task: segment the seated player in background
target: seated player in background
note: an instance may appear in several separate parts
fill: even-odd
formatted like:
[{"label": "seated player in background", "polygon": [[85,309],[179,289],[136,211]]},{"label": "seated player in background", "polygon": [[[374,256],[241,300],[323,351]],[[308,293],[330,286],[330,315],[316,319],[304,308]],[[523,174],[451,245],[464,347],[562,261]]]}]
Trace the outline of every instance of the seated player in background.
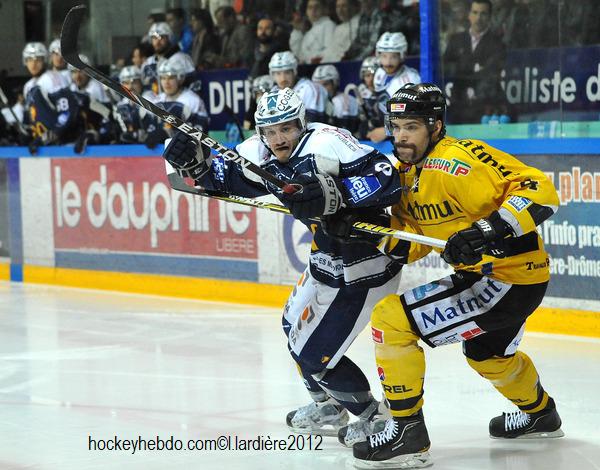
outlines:
[{"label": "seated player in background", "polygon": [[[196,127],[206,131],[208,128],[209,120],[205,105],[199,95],[184,86],[186,75],[185,64],[176,58],[162,61],[158,68],[158,74],[162,91],[157,98],[156,104],[174,115]],[[170,134],[172,127],[168,124],[164,123],[157,118],[148,114],[144,119],[147,136],[145,143],[149,148],[153,148],[162,143]]]},{"label": "seated player in background", "polygon": [[29,145],[31,152],[35,153],[38,146],[43,145],[69,143],[75,141],[79,133],[78,116],[78,104],[73,94],[69,89],[69,83],[61,73],[51,70],[47,70],[48,53],[44,44],[37,42],[29,42],[24,48],[22,54],[23,64],[27,69],[31,77],[22,88],[25,100],[24,126],[30,133],[29,138],[23,143]]},{"label": "seated player in background", "polygon": [[[371,147],[361,144],[346,130],[319,123],[305,123],[305,105],[293,90],[286,88],[265,93],[260,100],[255,116],[257,133],[237,146],[237,152],[283,181],[302,185],[302,191],[289,195],[236,163],[211,156],[210,151],[185,134],[178,132],[166,147],[164,157],[181,175],[193,178],[198,186],[246,197],[256,197],[272,194],[290,209],[293,216],[303,222],[314,235],[307,267],[286,303],[282,320],[290,353],[297,364],[312,399],[311,403],[290,412],[285,420],[293,432],[338,435],[342,443],[349,446],[364,439],[382,423],[378,401],[372,396],[367,378],[357,365],[345,355],[348,347],[369,322],[371,309],[377,301],[397,291],[403,260],[390,258],[377,250],[378,235],[370,241],[347,244],[325,233],[327,216],[336,213],[385,224],[387,220],[384,208],[399,200],[401,193],[399,175],[386,156]],[[348,412],[358,416],[358,420],[348,426]],[[323,223],[314,222],[313,217],[322,217]]]},{"label": "seated player in background", "polygon": [[306,118],[308,122],[327,122],[327,117],[325,113],[325,109],[327,101],[327,91],[321,86],[304,77],[298,77],[297,70],[298,63],[296,58],[290,50],[273,54],[269,63],[269,72],[275,83],[278,89],[292,88],[300,98],[304,104],[306,111]]},{"label": "seated player in background", "polygon": [[263,75],[255,78],[252,82],[252,96],[254,98],[250,100],[250,104],[246,113],[245,111],[243,125],[244,129],[254,129],[255,127],[254,114],[256,111],[258,103],[263,94],[272,90],[275,85],[273,78],[269,75]]}]

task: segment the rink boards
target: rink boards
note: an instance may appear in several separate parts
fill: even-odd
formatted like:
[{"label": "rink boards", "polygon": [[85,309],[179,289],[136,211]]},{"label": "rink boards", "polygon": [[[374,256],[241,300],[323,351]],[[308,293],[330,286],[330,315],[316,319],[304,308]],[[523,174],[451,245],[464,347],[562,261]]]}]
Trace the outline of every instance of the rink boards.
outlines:
[{"label": "rink boards", "polygon": [[[151,152],[141,146],[94,147],[85,157],[74,156],[70,147],[43,148],[40,157],[30,157],[24,148],[2,149],[0,161],[0,279],[237,302],[281,306],[305,266],[311,238],[305,227],[291,217],[178,192],[169,187],[158,152]],[[574,153],[567,155],[520,155],[521,159],[542,169],[555,183],[561,202],[558,213],[540,228],[552,258],[553,277],[545,304],[530,321],[533,330],[600,337],[600,249],[600,221],[598,205],[600,194],[600,158],[592,155]],[[442,276],[450,270],[439,256],[432,255],[404,269],[401,289],[411,288]]]}]

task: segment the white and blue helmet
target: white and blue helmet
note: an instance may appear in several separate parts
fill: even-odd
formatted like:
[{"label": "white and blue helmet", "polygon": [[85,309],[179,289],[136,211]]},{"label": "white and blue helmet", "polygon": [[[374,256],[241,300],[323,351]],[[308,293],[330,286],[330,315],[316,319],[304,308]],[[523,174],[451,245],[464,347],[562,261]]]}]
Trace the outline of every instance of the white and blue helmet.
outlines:
[{"label": "white and blue helmet", "polygon": [[319,82],[332,81],[337,89],[339,85],[340,77],[337,68],[331,64],[327,64],[318,66],[314,71],[312,75],[312,81]]},{"label": "white and blue helmet", "polygon": [[255,78],[252,82],[252,93],[255,94],[260,93],[264,93],[270,91],[275,85],[274,81],[270,75],[262,75]]},{"label": "white and blue helmet", "polygon": [[374,75],[376,71],[379,66],[379,59],[375,56],[369,56],[364,59],[361,64],[360,73],[360,77],[362,81],[365,75],[370,74]]},{"label": "white and blue helmet", "polygon": [[[79,54],[79,57],[82,62],[88,65],[93,65],[92,61],[90,59],[87,55],[83,54]],[[70,64],[68,64],[68,70],[72,72],[78,70],[80,70]]]},{"label": "white and blue helmet", "polygon": [[171,58],[161,61],[158,66],[157,71],[159,77],[168,76],[175,76],[178,80],[182,80],[186,77],[187,71],[186,64],[176,56],[172,56]]},{"label": "white and blue helmet", "polygon": [[42,58],[44,62],[47,62],[48,56],[48,52],[45,45],[40,42],[28,42],[25,46],[22,52],[22,59],[23,65],[26,65],[26,60],[30,58]]},{"label": "white and blue helmet", "polygon": [[140,80],[141,82],[142,74],[141,69],[134,65],[126,66],[122,68],[119,74],[119,79],[120,83],[126,82],[130,82],[134,80]]},{"label": "white and blue helmet", "polygon": [[385,52],[399,53],[403,59],[404,58],[408,49],[408,44],[407,40],[405,36],[402,32],[384,32],[377,41],[376,46],[376,53],[379,54]]},{"label": "white and blue helmet", "polygon": [[275,72],[279,71],[292,70],[297,74],[297,69],[298,63],[297,59],[291,51],[275,52],[269,62],[269,72],[271,75]]},{"label": "white and blue helmet", "polygon": [[164,22],[157,22],[152,24],[148,32],[148,36],[151,38],[153,37],[168,36],[170,44],[176,43],[174,33],[168,23]]},{"label": "white and blue helmet", "polygon": [[257,109],[254,115],[257,131],[262,140],[266,143],[262,134],[262,129],[269,126],[291,121],[298,120],[301,132],[306,131],[305,111],[305,107],[299,96],[291,88],[283,88],[285,89],[272,91],[264,94],[258,102]]},{"label": "white and blue helmet", "polygon": [[53,40],[50,44],[48,48],[48,52],[51,54],[56,53],[56,54],[61,55],[61,43],[59,38]]}]

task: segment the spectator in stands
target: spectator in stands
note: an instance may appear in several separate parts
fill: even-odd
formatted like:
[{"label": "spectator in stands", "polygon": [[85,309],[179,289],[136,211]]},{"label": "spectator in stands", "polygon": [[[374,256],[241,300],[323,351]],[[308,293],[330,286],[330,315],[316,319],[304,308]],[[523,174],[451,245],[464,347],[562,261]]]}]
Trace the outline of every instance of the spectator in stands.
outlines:
[{"label": "spectator in stands", "polygon": [[521,2],[527,7],[529,13],[528,17],[529,23],[525,28],[528,32],[527,46],[532,48],[541,47],[557,47],[559,44],[559,23],[558,4],[559,0],[529,0]]},{"label": "spectator in stands", "polygon": [[291,50],[298,59],[299,63],[303,63],[316,64],[321,62],[326,48],[332,41],[335,28],[335,24],[327,14],[328,9],[326,0],[308,0],[306,8],[306,15],[312,26],[308,31],[304,32],[295,26],[291,34],[289,43]]},{"label": "spectator in stands", "polygon": [[469,0],[446,0],[442,2],[441,9],[440,43],[440,51],[444,52],[447,47],[449,37],[457,33],[461,33],[467,31],[469,28],[469,22],[468,18],[469,12]]},{"label": "spectator in stands", "polygon": [[202,9],[192,9],[190,15],[190,23],[194,34],[191,52],[191,56],[196,68],[201,70],[213,68],[216,64],[210,59],[220,52],[221,47],[219,37],[215,31],[213,20],[208,10]]},{"label": "spectator in stands", "polygon": [[269,73],[268,63],[275,52],[284,51],[288,49],[285,43],[275,36],[275,22],[270,18],[263,18],[258,21],[256,29],[256,40],[254,52],[254,61],[250,69],[249,76],[250,79]]},{"label": "spectator in stands", "polygon": [[167,10],[166,15],[166,21],[169,25],[174,33],[178,45],[181,51],[188,54],[191,52],[193,37],[194,36],[190,25],[186,22],[184,9],[180,8],[172,8]]},{"label": "spectator in stands", "polygon": [[418,55],[420,52],[420,15],[419,2],[410,0],[409,1],[399,0],[382,0],[380,3],[380,9],[383,13],[382,31],[400,31],[407,37],[410,48],[407,54]]},{"label": "spectator in stands", "polygon": [[374,53],[376,43],[379,37],[382,28],[383,20],[382,12],[378,9],[376,0],[361,0],[361,12],[358,27],[358,33],[344,57],[345,60],[362,60]]},{"label": "spectator in stands", "polygon": [[501,37],[491,30],[490,25],[492,13],[492,5],[490,0],[471,0],[469,15],[470,28],[468,32],[454,34],[450,39],[444,55],[444,64],[447,79],[453,81],[453,87],[451,93],[451,104],[448,109],[449,121],[456,123],[466,123],[479,122],[482,116],[484,107],[503,107],[505,103],[505,96],[500,84],[500,72],[504,66],[505,56],[505,48]]},{"label": "spectator in stands", "polygon": [[227,6],[231,7],[234,3],[233,0],[203,0],[203,8],[208,9],[212,17],[214,24],[218,24],[216,12],[222,7]]},{"label": "spectator in stands", "polygon": [[253,35],[250,29],[245,25],[241,24],[238,20],[234,9],[229,6],[224,6],[217,9],[216,14],[216,24],[220,31],[221,43],[221,51],[219,55],[210,54],[210,60],[215,62],[217,68],[248,67],[252,61],[253,55]]},{"label": "spectator in stands", "polygon": [[358,33],[358,25],[360,17],[360,5],[359,0],[336,0],[336,14],[341,22],[335,28],[332,40],[327,47],[323,55],[322,62],[339,62],[344,56]]},{"label": "spectator in stands", "polygon": [[131,60],[132,64],[140,68],[140,69],[145,61],[154,54],[154,50],[150,44],[146,42],[142,42],[136,46],[133,50],[131,56]]},{"label": "spectator in stands", "polygon": [[527,47],[528,29],[522,26],[528,23],[528,10],[522,5],[517,4],[515,0],[494,0],[493,7],[493,15],[491,19],[491,26],[492,30],[502,37],[504,45],[508,48],[516,48]]}]

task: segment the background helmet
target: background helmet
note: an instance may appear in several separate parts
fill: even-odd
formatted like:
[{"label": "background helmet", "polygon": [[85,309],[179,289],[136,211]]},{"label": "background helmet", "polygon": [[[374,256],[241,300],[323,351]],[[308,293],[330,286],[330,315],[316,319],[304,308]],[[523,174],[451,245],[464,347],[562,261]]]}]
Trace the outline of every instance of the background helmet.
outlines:
[{"label": "background helmet", "polygon": [[152,24],[148,32],[148,36],[151,38],[154,36],[168,36],[169,40],[171,44],[175,43],[175,36],[171,28],[168,23],[164,22],[157,22]]},{"label": "background helmet", "polygon": [[441,138],[445,133],[445,122],[446,100],[441,90],[437,85],[430,83],[415,84],[409,83],[399,89],[387,102],[386,130],[391,134],[391,130],[389,126],[389,119],[400,118],[404,119],[414,117],[424,119],[431,133],[433,131],[436,121],[441,119],[442,125]]},{"label": "background helmet", "polygon": [[169,76],[175,76],[179,80],[184,80],[187,73],[187,69],[185,63],[181,60],[174,56],[169,59],[164,60],[160,62],[157,69],[158,77]]},{"label": "background helmet", "polygon": [[275,85],[274,81],[270,75],[263,75],[255,78],[252,82],[252,92],[253,94],[269,92]]},{"label": "background helmet", "polygon": [[408,47],[407,40],[405,36],[402,32],[384,32],[377,41],[376,46],[376,52],[377,54],[385,52],[399,53],[403,59],[405,57]]},{"label": "background helmet", "polygon": [[275,52],[269,62],[269,72],[272,76],[273,73],[278,71],[293,70],[296,75],[298,63],[296,58],[291,51]]},{"label": "background helmet", "polygon": [[48,51],[50,54],[55,53],[59,55],[61,55],[61,49],[60,38],[59,40],[58,38],[53,40],[50,44],[48,48]]},{"label": "background helmet", "polygon": [[361,81],[366,74],[374,74],[379,66],[379,62],[377,56],[369,56],[362,61],[360,71],[360,75]]},{"label": "background helmet", "polygon": [[142,76],[142,73],[139,67],[132,65],[130,66],[126,66],[122,68],[119,74],[119,80],[121,83],[125,82],[129,82],[135,80],[141,80]]},{"label": "background helmet", "polygon": [[34,58],[38,57],[43,59],[44,62],[47,62],[48,57],[48,53],[46,47],[43,43],[39,42],[28,42],[25,46],[22,52],[22,59],[23,65],[26,65],[26,60],[30,58]]},{"label": "background helmet", "polygon": [[266,141],[263,136],[262,129],[269,126],[295,120],[299,121],[302,134],[306,130],[305,112],[305,108],[303,103],[299,96],[290,88],[283,89],[265,93],[258,102],[257,109],[254,115],[257,131],[262,141],[266,144]]},{"label": "background helmet", "polygon": [[330,64],[318,66],[314,71],[312,76],[312,80],[316,82],[321,82],[331,80],[334,84],[336,89],[339,85],[340,77],[338,72],[335,66]]}]

